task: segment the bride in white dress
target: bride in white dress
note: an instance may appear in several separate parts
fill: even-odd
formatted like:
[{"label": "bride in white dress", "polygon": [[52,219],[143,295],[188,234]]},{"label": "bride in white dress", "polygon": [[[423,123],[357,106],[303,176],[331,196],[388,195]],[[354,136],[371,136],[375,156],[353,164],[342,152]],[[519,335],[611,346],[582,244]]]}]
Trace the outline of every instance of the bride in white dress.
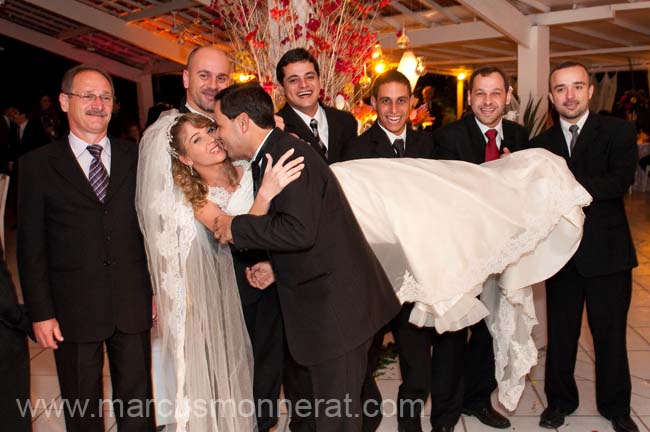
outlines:
[{"label": "bride in white dress", "polygon": [[[514,409],[523,391],[525,375],[537,361],[537,353],[530,334],[536,322],[530,285],[548,278],[563,266],[577,249],[582,235],[583,207],[590,203],[591,197],[573,178],[563,159],[543,150],[536,149],[517,152],[502,159],[479,166],[463,162],[410,159],[379,159],[350,161],[331,166],[341,185],[369,242],[391,280],[401,301],[416,303],[410,321],[421,326],[434,326],[441,332],[468,326],[487,316],[489,327],[494,336],[497,380],[499,384],[499,398],[506,408]],[[197,215],[209,229],[220,208],[209,201]],[[250,359],[250,346],[238,346],[226,343],[229,349],[225,356],[233,360]],[[253,187],[245,171],[239,189],[243,192]],[[198,231],[190,213],[184,210],[184,221]],[[215,199],[229,214],[234,194],[228,203]],[[209,335],[215,341],[229,340],[226,334]],[[183,202],[182,191],[175,189],[175,203]],[[186,336],[174,332],[174,340],[180,345]],[[223,371],[211,371],[218,378],[228,374]],[[170,157],[165,154],[168,170],[171,165]],[[221,430],[250,430],[245,428],[227,428]],[[143,151],[141,164],[148,158]],[[176,368],[177,385],[181,378]]]},{"label": "bride in white dress", "polygon": [[[194,213],[210,208],[220,208],[232,215],[245,213],[262,214],[266,212],[271,199],[287,184],[297,178],[302,168],[300,158],[284,164],[288,154],[267,170],[264,181],[254,203],[252,179],[247,163],[232,164],[211,135],[211,120],[196,114],[179,115],[175,109],[162,114],[159,120],[146,130],[140,145],[136,205],[147,251],[149,268],[154,288],[158,317],[152,348],[152,366],[158,425],[168,424],[167,430],[200,432],[207,431],[256,431],[252,391],[252,353],[248,334],[244,322],[229,248],[220,246],[196,219]],[[184,150],[191,146],[193,161]]]}]

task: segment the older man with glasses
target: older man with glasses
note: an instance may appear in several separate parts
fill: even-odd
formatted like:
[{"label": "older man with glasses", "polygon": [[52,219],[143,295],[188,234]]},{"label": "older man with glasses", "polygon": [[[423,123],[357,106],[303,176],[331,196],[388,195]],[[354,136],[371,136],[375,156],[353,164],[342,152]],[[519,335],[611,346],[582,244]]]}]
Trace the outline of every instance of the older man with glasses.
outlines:
[{"label": "older man with glasses", "polygon": [[[25,155],[21,160],[19,196],[18,258],[21,283],[36,338],[41,347],[54,349],[67,431],[103,431],[103,392],[102,373],[105,350],[108,355],[113,393],[112,403],[119,431],[151,431],[153,427],[153,407],[151,403],[150,332],[152,323],[151,298],[152,294],[143,243],[134,204],[138,147],[128,142],[106,137],[114,98],[113,82],[106,72],[94,66],[79,65],[64,74],[59,100],[71,128],[68,136]],[[74,412],[66,407],[79,407]]]}]

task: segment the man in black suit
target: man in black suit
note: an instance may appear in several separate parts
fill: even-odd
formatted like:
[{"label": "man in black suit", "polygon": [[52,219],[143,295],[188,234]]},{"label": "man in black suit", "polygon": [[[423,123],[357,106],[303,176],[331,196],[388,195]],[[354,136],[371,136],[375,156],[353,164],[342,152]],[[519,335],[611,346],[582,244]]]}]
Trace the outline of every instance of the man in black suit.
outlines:
[{"label": "man in black suit", "polygon": [[[367,242],[337,181],[321,156],[309,148],[307,144],[274,127],[273,106],[270,96],[257,84],[233,85],[218,94],[215,109],[217,132],[231,158],[252,160],[255,184],[259,186],[266,163],[266,153],[276,160],[289,149],[295,149],[294,156],[304,156],[306,165],[300,177],[273,199],[268,214],[264,216],[221,216],[217,219],[216,236],[223,242],[231,242],[238,248],[268,250],[275,273],[289,351],[296,362],[308,368],[315,405],[311,407],[317,431],[358,431],[361,426],[361,388],[366,372],[368,348],[375,333],[399,312],[399,303],[387,277]],[[325,410],[326,406],[344,407],[344,411]]]},{"label": "man in black suit", "polygon": [[[470,78],[467,96],[472,113],[455,122],[442,127],[434,133],[435,152],[437,159],[460,160],[477,164],[499,158],[500,154],[521,150],[527,143],[527,134],[525,129],[516,123],[503,119],[505,106],[509,103],[512,91],[507,76],[498,67],[486,66],[474,71]],[[492,407],[490,396],[496,388],[494,351],[492,338],[484,321],[482,320],[469,328],[470,335],[465,352],[464,359],[465,364],[464,381],[463,413],[474,416],[483,423],[494,428],[509,428],[510,421]]]},{"label": "man in black suit", "polygon": [[[429,394],[433,397],[430,419],[433,431],[452,431],[459,418],[462,402],[462,367],[456,359],[461,358],[466,340],[466,332],[450,332],[440,335],[432,328],[418,328],[408,322],[414,304],[406,304],[390,326],[396,341],[402,378],[398,394],[398,431],[421,432],[421,419],[422,409]],[[433,142],[429,133],[412,130],[408,122],[413,100],[409,80],[397,70],[390,70],[377,77],[373,85],[371,103],[377,114],[377,122],[363,134],[350,142],[344,147],[343,160],[385,157],[433,158]],[[368,374],[364,388],[371,403],[366,410],[367,415],[372,414],[369,409],[381,405],[381,395],[370,390],[376,385],[373,376],[378,357],[377,353],[384,334],[380,332],[371,351]],[[380,411],[378,416],[364,419],[364,430],[375,431],[382,417]],[[442,381],[440,376],[448,376]]]},{"label": "man in black suit", "polygon": [[632,293],[632,268],[638,265],[624,207],[623,197],[634,180],[637,158],[636,136],[633,124],[613,117],[601,116],[588,110],[593,90],[586,67],[578,62],[566,62],[554,67],[549,78],[549,98],[561,116],[559,123],[535,138],[530,145],[541,147],[565,158],[569,168],[579,183],[594,197],[591,205],[584,209],[585,217],[582,242],[572,259],[555,275],[546,281],[548,325],[548,344],[545,374],[545,391],[549,405],[541,415],[540,426],[554,429],[564,424],[565,417],[578,407],[579,401],[574,372],[583,311],[585,303],[596,356],[596,396],[598,412],[611,421],[615,431],[639,431],[630,414],[631,382],[626,347],[626,321]]},{"label": "man in black suit", "polygon": [[341,156],[344,144],[357,136],[357,122],[350,113],[326,106],[319,103],[321,85],[318,62],[305,48],[296,48],[286,52],[279,61],[276,67],[276,77],[284,93],[286,104],[277,114],[284,119],[285,126],[284,130],[297,136],[308,143],[331,164],[342,160]]},{"label": "man in black suit", "polygon": [[22,158],[19,194],[18,259],[22,287],[37,341],[44,348],[54,349],[62,399],[70,403],[89,404],[84,413],[65,411],[67,431],[103,431],[102,406],[102,372],[105,348],[109,358],[114,406],[119,431],[151,431],[153,427],[150,366],[150,330],[152,322],[152,294],[144,247],[134,203],[136,181],[137,147],[127,142],[108,138],[106,134],[115,92],[110,76],[97,66],[79,65],[67,71],[63,78],[59,100],[70,124],[70,135],[29,153]]}]

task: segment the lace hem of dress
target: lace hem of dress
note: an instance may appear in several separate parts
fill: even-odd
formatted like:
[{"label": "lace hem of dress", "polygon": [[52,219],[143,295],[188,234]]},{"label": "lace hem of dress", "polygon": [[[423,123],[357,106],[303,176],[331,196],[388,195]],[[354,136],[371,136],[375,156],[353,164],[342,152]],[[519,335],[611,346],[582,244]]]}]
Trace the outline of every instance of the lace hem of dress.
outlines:
[{"label": "lace hem of dress", "polygon": [[[433,326],[440,332],[457,330],[475,323],[488,315],[488,310],[494,315],[488,316],[488,327],[494,338],[496,377],[499,387],[499,400],[508,410],[515,410],[525,386],[525,376],[537,362],[537,350],[531,336],[532,328],[537,322],[533,303],[532,288],[528,287],[507,290],[499,287],[497,278],[488,276],[499,274],[526,254],[534,250],[554,229],[563,218],[570,220],[576,209],[576,203],[587,203],[592,199],[582,187],[560,189],[549,194],[543,217],[529,212],[524,215],[528,229],[509,239],[494,249],[495,253],[453,279],[461,292],[449,301],[425,304],[428,293],[407,270],[397,294],[401,302],[416,302],[409,321],[418,326]],[[500,290],[503,295],[492,295],[492,302],[496,304],[486,306],[474,297],[493,279],[493,290]]]}]

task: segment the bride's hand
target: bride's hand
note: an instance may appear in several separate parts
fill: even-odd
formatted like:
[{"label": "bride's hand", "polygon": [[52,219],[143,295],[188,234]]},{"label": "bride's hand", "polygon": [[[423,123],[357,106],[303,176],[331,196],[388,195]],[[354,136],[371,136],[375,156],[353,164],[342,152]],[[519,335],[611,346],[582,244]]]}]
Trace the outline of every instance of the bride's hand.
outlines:
[{"label": "bride's hand", "polygon": [[291,149],[284,153],[274,165],[272,155],[267,154],[267,163],[262,184],[258,193],[260,195],[267,200],[270,201],[282,191],[286,186],[300,177],[301,172],[304,168],[304,157],[301,156],[287,162],[287,159],[293,155],[295,149]]}]

